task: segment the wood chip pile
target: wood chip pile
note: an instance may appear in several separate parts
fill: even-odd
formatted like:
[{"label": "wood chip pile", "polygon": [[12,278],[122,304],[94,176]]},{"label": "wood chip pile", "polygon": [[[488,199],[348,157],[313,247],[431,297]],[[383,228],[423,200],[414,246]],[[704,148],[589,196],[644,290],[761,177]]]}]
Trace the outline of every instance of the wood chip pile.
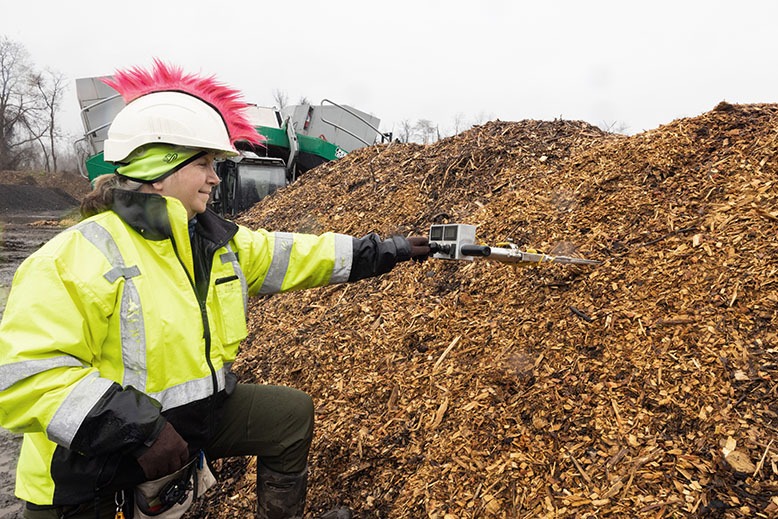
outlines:
[{"label": "wood chip pile", "polygon": [[[240,223],[278,231],[425,234],[433,222],[478,224],[478,239],[489,245],[510,241],[519,247],[602,260],[600,267],[548,265],[521,268],[488,260],[407,262],[381,278],[254,300],[251,306],[250,335],[236,368],[244,380],[293,386],[314,396],[318,426],[310,459],[309,514],[344,502],[363,518],[778,517],[778,105],[720,105],[709,112],[629,137],[605,133],[581,121],[492,122],[428,146],[394,144],[365,148],[312,171],[243,215]],[[248,517],[254,506],[254,462],[236,460],[220,465],[221,491],[196,513],[201,517]]]}]

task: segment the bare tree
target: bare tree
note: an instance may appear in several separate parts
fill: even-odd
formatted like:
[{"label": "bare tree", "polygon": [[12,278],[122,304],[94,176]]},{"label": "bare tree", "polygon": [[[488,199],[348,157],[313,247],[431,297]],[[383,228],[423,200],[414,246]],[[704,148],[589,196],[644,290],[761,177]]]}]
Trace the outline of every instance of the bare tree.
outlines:
[{"label": "bare tree", "polygon": [[461,111],[455,114],[453,121],[454,128],[453,129],[453,134],[456,135],[465,129],[464,127],[465,125],[464,120],[465,116]]},{"label": "bare tree", "polygon": [[83,166],[93,153],[90,147],[84,139],[79,139],[80,135],[69,134],[66,132],[61,137],[60,142],[69,142],[74,144],[67,146],[61,146],[58,155],[58,171],[69,173],[80,173],[82,176],[86,176],[83,170]]},{"label": "bare tree", "polygon": [[278,109],[282,109],[287,106],[288,100],[288,95],[286,92],[276,88],[273,92],[273,97]]},{"label": "bare tree", "polygon": [[400,122],[400,129],[398,133],[400,142],[406,143],[410,142],[412,137],[413,131],[413,127],[410,121],[406,119]]},{"label": "bare tree", "polygon": [[[45,110],[43,101],[40,97],[39,88],[42,88],[43,79],[42,75],[31,72],[27,80],[30,90],[27,96],[28,115],[21,119],[20,123],[24,128],[29,139],[29,144],[26,148],[24,160],[20,161],[17,167],[23,166],[27,168],[44,169],[47,173],[52,170],[50,154],[46,146],[46,137],[52,128],[44,114]],[[39,146],[40,154],[32,151],[33,144]]]},{"label": "bare tree", "polygon": [[30,79],[32,69],[27,52],[22,45],[11,40],[4,36],[0,36],[0,169],[17,169],[20,165],[37,163],[37,157],[30,156],[36,154],[31,146],[48,132],[48,124],[41,124],[39,119],[41,107],[40,100]]},{"label": "bare tree", "polygon": [[609,133],[623,134],[627,134],[629,127],[624,121],[614,121],[610,123],[603,121],[598,127],[602,130]]},{"label": "bare tree", "polygon": [[25,79],[29,68],[27,53],[21,45],[4,36],[0,36],[0,169],[13,169],[20,160],[19,149],[31,141],[20,136],[29,108],[25,104],[27,100],[27,83]]},{"label": "bare tree", "polygon": [[[59,136],[58,128],[56,124],[56,117],[61,105],[63,95],[66,89],[66,84],[64,76],[61,73],[47,69],[45,73],[31,74],[30,80],[38,95],[38,99],[41,104],[41,109],[46,115],[45,123],[48,140],[48,154],[46,148],[43,144],[43,136],[39,139],[44,150],[46,166],[47,171],[58,171],[57,158],[57,149],[56,142]],[[49,167],[49,155],[51,158],[51,170]]]},{"label": "bare tree", "polygon": [[423,144],[428,144],[436,140],[435,136],[437,135],[437,128],[432,121],[425,119],[419,119],[414,127],[414,129],[417,133],[421,139]]}]

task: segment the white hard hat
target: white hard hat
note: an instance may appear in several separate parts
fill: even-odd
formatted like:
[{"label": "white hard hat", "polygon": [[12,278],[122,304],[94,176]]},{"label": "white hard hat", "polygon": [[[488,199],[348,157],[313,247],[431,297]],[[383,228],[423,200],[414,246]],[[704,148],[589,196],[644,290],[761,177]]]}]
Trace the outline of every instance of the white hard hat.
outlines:
[{"label": "white hard hat", "polygon": [[210,105],[197,97],[185,93],[173,91],[162,91],[146,94],[131,101],[117,114],[108,131],[107,139],[104,144],[104,160],[111,162],[123,162],[134,150],[143,145],[164,143],[193,148],[212,150],[223,156],[234,156],[238,154],[231,142],[227,128],[219,112]]}]

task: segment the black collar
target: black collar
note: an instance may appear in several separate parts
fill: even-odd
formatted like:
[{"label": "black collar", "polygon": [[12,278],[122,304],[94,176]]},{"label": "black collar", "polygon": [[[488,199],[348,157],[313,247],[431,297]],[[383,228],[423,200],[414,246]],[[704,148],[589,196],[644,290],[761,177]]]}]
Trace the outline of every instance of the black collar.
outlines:
[{"label": "black collar", "polygon": [[[112,209],[131,227],[148,240],[157,241],[172,238],[172,230],[165,198],[158,194],[116,189],[114,193],[114,201]],[[197,216],[196,232],[219,247],[226,245],[239,229],[237,225],[220,217],[209,207],[205,212]]]}]

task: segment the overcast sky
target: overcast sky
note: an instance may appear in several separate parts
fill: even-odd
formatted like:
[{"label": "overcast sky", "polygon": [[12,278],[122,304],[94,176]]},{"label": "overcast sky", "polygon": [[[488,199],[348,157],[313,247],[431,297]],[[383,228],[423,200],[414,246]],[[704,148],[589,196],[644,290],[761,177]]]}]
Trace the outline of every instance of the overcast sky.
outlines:
[{"label": "overcast sky", "polygon": [[[562,119],[583,120],[600,127],[625,128],[630,135],[711,110],[720,100],[736,103],[778,103],[778,3],[773,0],[655,0],[638,2],[623,0],[475,0],[397,0],[381,2],[352,0],[208,1],[202,0],[62,1],[0,0],[0,33],[23,45],[38,69],[52,68],[70,79],[106,75],[132,65],[150,66],[153,56],[183,66],[186,70],[210,74],[244,92],[246,101],[272,107],[274,90],[286,92],[292,105],[304,96],[317,105],[323,98],[353,106],[381,118],[381,130],[398,132],[402,120],[429,119],[445,134],[452,133],[457,119],[465,123],[491,120]],[[65,128],[74,132],[82,131],[73,84],[65,97]]]}]

